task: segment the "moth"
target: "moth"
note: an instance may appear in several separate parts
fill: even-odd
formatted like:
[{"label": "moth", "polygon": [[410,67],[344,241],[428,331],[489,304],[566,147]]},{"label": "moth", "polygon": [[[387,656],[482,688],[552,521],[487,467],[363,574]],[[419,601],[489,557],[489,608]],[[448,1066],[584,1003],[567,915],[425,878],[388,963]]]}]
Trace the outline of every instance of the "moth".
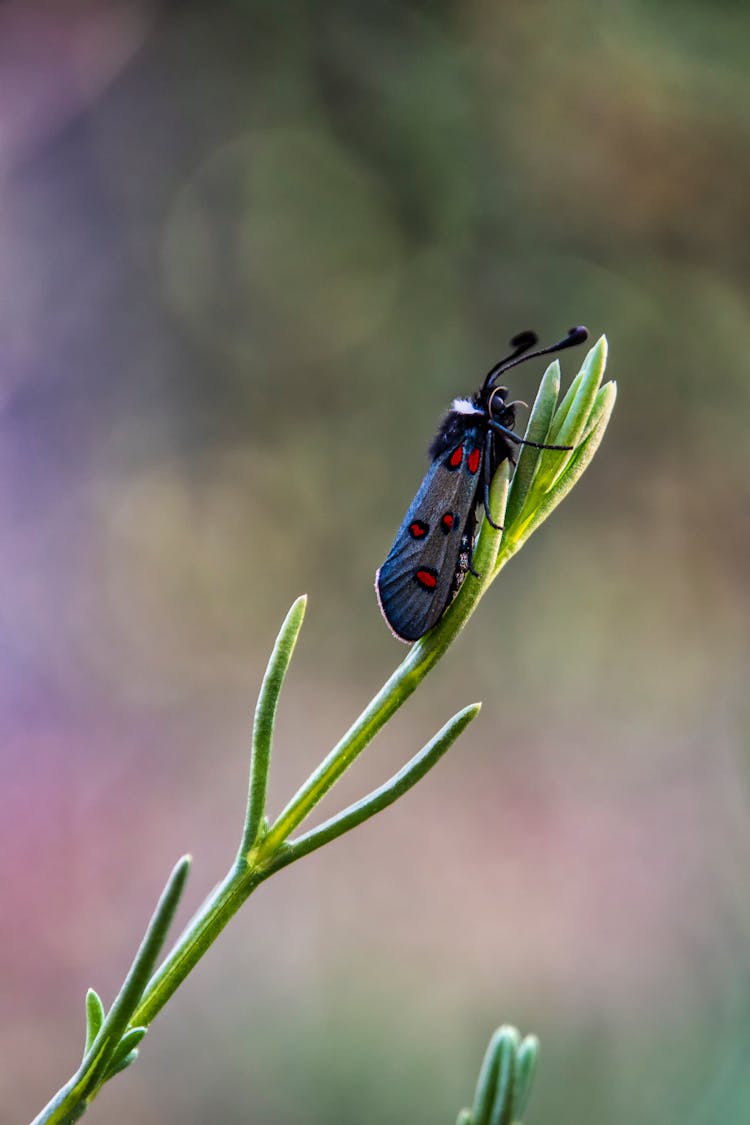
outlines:
[{"label": "moth", "polygon": [[399,528],[387,558],[376,573],[375,586],[380,609],[394,636],[408,643],[419,639],[439,621],[469,572],[477,576],[472,561],[479,505],[483,506],[486,519],[497,529],[489,510],[490,483],[498,467],[506,459],[515,465],[515,446],[528,445],[541,449],[566,450],[572,447],[529,442],[514,432],[516,407],[526,403],[507,401],[508,389],[497,382],[503,374],[520,363],[583,343],[589,335],[586,328],[578,325],[558,343],[531,352],[539,340],[533,332],[522,332],[510,340],[511,353],[491,368],[478,391],[470,398],[455,398],[428,451],[432,462]]}]

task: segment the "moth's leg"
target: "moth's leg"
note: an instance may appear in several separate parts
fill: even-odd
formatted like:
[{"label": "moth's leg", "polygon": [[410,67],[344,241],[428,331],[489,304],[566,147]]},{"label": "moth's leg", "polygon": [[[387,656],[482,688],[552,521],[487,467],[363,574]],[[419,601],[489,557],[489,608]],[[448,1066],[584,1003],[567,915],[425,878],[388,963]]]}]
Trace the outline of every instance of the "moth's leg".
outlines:
[{"label": "moth's leg", "polygon": [[490,513],[490,489],[492,470],[492,444],[493,438],[492,433],[488,428],[485,438],[485,444],[483,457],[482,470],[483,503],[486,519],[495,530],[503,530],[503,525],[498,525],[493,519]]},{"label": "moth's leg", "polygon": [[467,571],[477,579],[481,579],[482,575],[474,569],[473,564],[474,546],[472,542],[468,549]]},{"label": "moth's leg", "polygon": [[493,420],[487,420],[486,424],[494,430],[503,434],[510,440],[518,445],[527,445],[537,449],[545,450],[568,451],[572,450],[575,446],[538,443],[522,438],[512,430]]},{"label": "moth's leg", "polygon": [[475,540],[476,538],[476,509],[473,509],[467,521],[464,530],[461,547],[461,557],[465,559],[465,570],[472,574],[476,579],[481,579],[482,575],[474,569],[473,562]]}]

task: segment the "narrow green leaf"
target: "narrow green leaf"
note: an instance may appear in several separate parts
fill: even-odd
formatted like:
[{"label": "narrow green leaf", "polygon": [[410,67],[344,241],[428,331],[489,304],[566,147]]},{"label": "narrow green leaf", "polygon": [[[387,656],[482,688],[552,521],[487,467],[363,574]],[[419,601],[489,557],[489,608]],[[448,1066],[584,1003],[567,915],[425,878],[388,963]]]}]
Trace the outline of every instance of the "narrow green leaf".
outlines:
[{"label": "narrow green leaf", "polygon": [[448,721],[432,740],[395,775],[382,786],[321,825],[295,840],[291,841],[277,853],[269,868],[269,873],[277,871],[363,823],[393,803],[407,792],[433,768],[479,712],[481,704],[477,703],[465,708]]},{"label": "narrow green leaf", "polygon": [[[554,413],[560,386],[560,364],[556,359],[548,368],[541,382],[531,411],[527,428],[524,436],[526,441],[545,443]],[[535,474],[542,450],[524,444],[520,449],[517,465],[513,475],[504,520],[506,527],[510,527],[521,510]]]},{"label": "narrow green leaf", "polygon": [[[553,418],[549,432],[549,442],[577,446],[585,430],[601,381],[606,364],[607,354],[607,339],[603,335],[590,350],[585,358],[579,375],[580,379],[570,404],[563,417],[561,411]],[[546,479],[549,465],[551,481],[560,475],[565,463],[560,464],[559,455],[545,452],[539,474]],[[572,459],[574,453],[567,458]]]},{"label": "narrow green leaf", "polygon": [[549,491],[538,496],[535,482],[521,514],[508,534],[504,536],[495,571],[496,575],[513,555],[517,553],[531,535],[561,502],[574,486],[591,461],[604,435],[616,400],[617,390],[615,382],[609,382],[599,389],[587,423],[583,439],[577,447],[564,473]]},{"label": "narrow green leaf", "polygon": [[[107,1068],[106,1075],[109,1078],[123,1069],[123,1065],[130,1065],[137,1053],[135,1049],[147,1033],[147,1027],[134,1027],[125,1033],[111,1056],[111,1060]],[[124,1062],[127,1058],[130,1062]]]},{"label": "narrow green leaf", "polygon": [[511,1121],[520,1122],[525,1111],[528,1101],[537,1065],[540,1045],[537,1036],[530,1035],[525,1037],[521,1043],[516,1055],[516,1070]]},{"label": "narrow green leaf", "polygon": [[130,1066],[137,1058],[139,1053],[136,1047],[127,1054],[111,1065],[106,1072],[106,1080],[109,1080],[122,1071]]},{"label": "narrow green leaf", "polygon": [[606,362],[606,339],[602,336],[595,346],[588,352],[580,371],[574,380],[559,409],[552,420],[547,437],[549,443],[571,446],[569,452],[543,451],[538,463],[537,473],[526,506],[527,510],[562,476],[573,457],[583,435],[601,379]]},{"label": "narrow green leaf", "polygon": [[[190,867],[191,856],[183,856],[174,868],[160,897],[143,939],[118,995],[90,1045],[77,1072],[53,1098],[35,1119],[32,1125],[71,1125],[83,1115],[89,1102],[103,1083],[111,1076],[110,1067],[114,1058],[122,1059],[118,1071],[130,1064],[138,1054],[136,1049],[131,1050],[123,1058],[119,1049],[123,1040],[131,1046],[142,1038],[145,1029],[138,1027],[126,1033],[127,1025],[150,978],[181,896]],[[96,1020],[101,1001],[91,999],[92,989],[87,997],[87,1012]]]},{"label": "narrow green leaf", "polygon": [[542,523],[570,492],[590,463],[600,444],[606,430],[616,399],[616,384],[608,383],[600,390],[600,396],[595,404],[596,420],[584,441],[579,444],[564,474],[547,493],[533,512],[524,530],[522,543]]},{"label": "narrow green leaf", "polygon": [[585,375],[583,364],[568,388],[555,413],[554,420],[556,429],[559,430],[566,420],[580,387]]},{"label": "narrow green leaf", "polygon": [[580,443],[581,447],[594,430],[597,429],[603,416],[610,417],[617,395],[617,385],[615,381],[610,381],[599,388]]},{"label": "narrow green leaf", "polygon": [[[502,532],[493,527],[485,518],[480,527],[474,552],[474,562],[475,568],[481,576],[480,584],[486,588],[490,581],[502,536]],[[490,514],[495,524],[504,527],[510,484],[510,467],[507,461],[501,464],[494,475],[490,488]],[[465,581],[459,594],[450,609],[461,596],[468,583]]]},{"label": "narrow green leaf", "polygon": [[238,858],[245,856],[257,839],[264,817],[273,733],[278,702],[284,681],[304,618],[307,601],[306,595],[302,595],[294,602],[287,615],[276,640],[263,680],[257,703],[253,728],[249,792],[245,822]]},{"label": "narrow green leaf", "polygon": [[129,1029],[123,1036],[113,1056],[116,1059],[127,1054],[140,1043],[147,1033],[148,1028],[144,1026],[137,1026]]},{"label": "narrow green leaf", "polygon": [[514,1079],[515,1075],[516,1054],[520,1044],[520,1034],[514,1027],[504,1026],[499,1031],[496,1043],[496,1082],[493,1105],[488,1120],[488,1125],[511,1125],[512,1121]]},{"label": "narrow green leaf", "polygon": [[105,1010],[102,1002],[96,991],[90,988],[87,993],[86,998],[86,1033],[84,1055],[88,1052],[101,1027],[105,1017]]},{"label": "narrow green leaf", "polygon": [[571,440],[576,431],[578,418],[585,407],[586,400],[592,401],[592,395],[599,386],[606,365],[608,348],[606,336],[602,335],[588,352],[578,374],[571,384],[558,409],[550,427],[550,441],[559,441],[563,443]]},{"label": "narrow green leaf", "polygon": [[191,856],[183,856],[175,866],[162,893],[127,976],[84,1062],[87,1088],[93,1088],[106,1071],[152,973],[164,943],[185,885],[191,862]]},{"label": "narrow green leaf", "polygon": [[494,1103],[497,1084],[498,1058],[497,1051],[500,1038],[504,1029],[500,1028],[494,1032],[488,1044],[478,1076],[471,1112],[472,1125],[489,1125],[489,1118]]}]

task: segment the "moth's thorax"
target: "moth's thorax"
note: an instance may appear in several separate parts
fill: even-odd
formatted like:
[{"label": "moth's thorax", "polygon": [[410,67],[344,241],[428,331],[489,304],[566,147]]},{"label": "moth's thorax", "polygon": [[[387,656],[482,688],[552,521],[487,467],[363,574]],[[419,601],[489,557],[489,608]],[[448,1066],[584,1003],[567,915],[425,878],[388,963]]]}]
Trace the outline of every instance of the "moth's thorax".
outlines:
[{"label": "moth's thorax", "polygon": [[468,432],[476,430],[486,415],[486,411],[480,403],[477,395],[472,398],[458,398],[454,400],[452,406],[443,419],[437,434],[429,449],[429,456],[434,459],[459,444]]}]

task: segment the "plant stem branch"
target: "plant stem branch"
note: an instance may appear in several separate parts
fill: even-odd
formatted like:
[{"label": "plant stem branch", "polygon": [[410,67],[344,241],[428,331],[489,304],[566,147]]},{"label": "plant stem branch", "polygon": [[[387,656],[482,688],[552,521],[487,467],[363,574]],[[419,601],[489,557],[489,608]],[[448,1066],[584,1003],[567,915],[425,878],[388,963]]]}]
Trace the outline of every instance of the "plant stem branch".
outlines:
[{"label": "plant stem branch", "polygon": [[363,823],[393,803],[408,791],[432,769],[481,710],[481,704],[477,703],[465,708],[454,716],[434,737],[431,741],[396,774],[379,788],[311,831],[281,847],[277,853],[277,858],[270,864],[269,873],[277,871]]}]

